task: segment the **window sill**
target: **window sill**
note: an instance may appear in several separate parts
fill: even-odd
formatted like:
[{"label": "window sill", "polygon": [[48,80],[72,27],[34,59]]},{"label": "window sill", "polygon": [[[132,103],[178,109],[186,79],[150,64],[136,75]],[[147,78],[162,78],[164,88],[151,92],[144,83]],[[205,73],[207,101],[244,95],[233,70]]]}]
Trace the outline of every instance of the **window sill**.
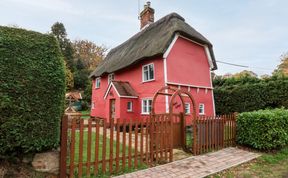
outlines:
[{"label": "window sill", "polygon": [[155,81],[155,79],[150,79],[152,80],[142,81],[142,83],[146,83]]},{"label": "window sill", "polygon": [[150,113],[141,113],[141,115],[150,115]]},{"label": "window sill", "polygon": [[199,113],[200,116],[204,116],[206,114],[204,113]]}]

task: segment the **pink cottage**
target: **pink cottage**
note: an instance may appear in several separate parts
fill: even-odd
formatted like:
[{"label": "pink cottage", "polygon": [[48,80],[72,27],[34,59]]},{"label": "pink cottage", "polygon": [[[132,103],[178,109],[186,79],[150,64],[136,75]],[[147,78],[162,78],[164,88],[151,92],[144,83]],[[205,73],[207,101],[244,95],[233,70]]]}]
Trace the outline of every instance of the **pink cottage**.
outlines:
[{"label": "pink cottage", "polygon": [[[170,14],[155,22],[154,21],[154,11],[148,3],[144,8],[140,15],[141,19],[141,31],[120,45],[110,51],[105,58],[90,76],[93,80],[92,99],[91,115],[102,118],[112,118],[119,119],[140,118],[149,115],[153,96],[157,90],[164,86],[171,86],[191,92],[196,102],[196,107],[197,115],[206,115],[211,116],[215,115],[215,111],[212,82],[211,79],[211,71],[217,69],[217,67],[211,43],[203,36],[188,24],[186,23],[184,18],[175,13]],[[168,112],[169,96],[157,99],[156,108],[157,113]],[[187,116],[191,115],[192,109],[191,103],[187,101],[184,106],[175,102],[175,106],[176,110],[184,109]]]}]

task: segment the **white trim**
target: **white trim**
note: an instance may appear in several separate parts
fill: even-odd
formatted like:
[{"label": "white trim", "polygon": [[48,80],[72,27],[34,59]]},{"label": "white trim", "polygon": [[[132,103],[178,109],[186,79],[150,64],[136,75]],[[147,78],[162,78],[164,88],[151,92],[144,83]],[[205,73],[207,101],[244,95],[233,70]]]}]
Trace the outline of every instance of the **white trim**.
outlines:
[{"label": "white trim", "polygon": [[187,84],[178,83],[172,82],[168,82],[168,81],[165,83],[173,85],[178,85],[188,87],[196,88],[200,88],[207,89],[205,88],[210,89],[214,89],[212,87],[202,86],[193,85]]},{"label": "white trim", "polygon": [[[154,63],[148,63],[150,64],[143,65],[142,68],[142,81],[143,83],[146,82],[154,81],[155,79],[155,68]],[[153,79],[150,79],[145,81],[144,78],[144,67],[152,65],[153,67]],[[149,76],[149,66],[148,68],[148,78]]]},{"label": "white trim", "polygon": [[205,92],[206,95],[208,93],[208,89],[206,87]]},{"label": "white trim", "polygon": [[181,89],[181,87],[182,86],[178,85],[178,89]]},{"label": "white trim", "polygon": [[177,35],[176,33],[173,39],[169,46],[163,55],[163,58],[166,59],[167,58],[169,54],[172,49],[172,48],[176,42],[179,37],[179,36],[178,32]]},{"label": "white trim", "polygon": [[[167,86],[168,77],[167,72],[167,58],[171,51],[174,45],[179,37],[179,36],[178,32],[177,35],[176,33],[172,41],[169,45],[169,46],[163,55],[164,61],[164,85]],[[167,94],[165,97],[165,101],[166,113],[170,112],[169,111],[169,97]],[[165,90],[165,93],[168,93],[168,90]]]},{"label": "white trim", "polygon": [[201,88],[197,88],[197,91],[195,92],[199,93],[200,89]]},{"label": "white trim", "polygon": [[211,55],[209,49],[207,45],[204,46],[204,47],[208,60],[208,62],[210,66],[210,72],[213,67],[214,69],[214,65],[212,61]]},{"label": "white trim", "polygon": [[180,37],[187,40],[196,44],[204,47],[205,45],[190,39],[181,35],[178,36]]},{"label": "white trim", "polygon": [[[212,105],[213,109],[213,113],[215,117],[216,116],[216,112],[215,103],[214,93],[213,89],[211,90],[212,94],[212,103],[213,107]],[[213,88],[212,80],[212,76],[210,71],[210,84]]]},{"label": "white trim", "polygon": [[108,87],[104,95],[104,98],[105,100],[109,92],[111,87],[112,87],[112,82],[111,82]]},{"label": "white trim", "polygon": [[132,98],[137,99],[139,97],[137,96],[122,96],[122,95],[118,97],[123,98]]},{"label": "white trim", "polygon": [[188,86],[188,92],[192,91],[191,90],[190,86]]},{"label": "white trim", "polygon": [[[167,58],[165,58],[163,59],[164,69],[164,85],[167,86]],[[166,113],[170,112],[169,111],[169,103],[168,105],[169,100],[168,102],[169,98],[168,95],[165,95],[165,103]],[[166,88],[165,93],[168,93],[168,91]]]},{"label": "white trim", "polygon": [[112,86],[113,86],[113,87],[116,92],[118,96],[118,97],[123,98],[138,98],[138,96],[124,96],[120,95],[113,83],[114,82],[111,82],[108,87],[105,93],[104,98],[105,100],[107,96]]}]

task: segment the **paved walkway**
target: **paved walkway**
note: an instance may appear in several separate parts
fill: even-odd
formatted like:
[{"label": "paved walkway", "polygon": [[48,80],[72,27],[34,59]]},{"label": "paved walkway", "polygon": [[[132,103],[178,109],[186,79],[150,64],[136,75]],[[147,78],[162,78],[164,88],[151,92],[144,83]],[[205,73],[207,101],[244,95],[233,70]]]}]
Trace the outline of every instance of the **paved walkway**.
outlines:
[{"label": "paved walkway", "polygon": [[193,178],[204,177],[221,171],[229,168],[243,163],[255,159],[261,155],[254,153],[231,147],[231,148],[222,149],[222,150],[210,153],[204,155],[194,156],[167,164],[151,168],[120,176],[117,178],[131,178],[135,177],[140,178],[168,178],[172,177],[183,178]]}]

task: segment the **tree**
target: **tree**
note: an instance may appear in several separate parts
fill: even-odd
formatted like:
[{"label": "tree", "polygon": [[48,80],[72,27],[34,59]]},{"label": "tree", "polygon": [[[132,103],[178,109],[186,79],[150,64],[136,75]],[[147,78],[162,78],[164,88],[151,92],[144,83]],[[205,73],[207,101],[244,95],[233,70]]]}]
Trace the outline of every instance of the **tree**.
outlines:
[{"label": "tree", "polygon": [[75,66],[74,68],[73,57],[74,53],[72,45],[70,41],[67,37],[67,33],[65,28],[63,24],[64,23],[57,22],[52,25],[51,30],[52,33],[58,41],[61,49],[61,52],[67,64],[67,66],[71,72],[74,72]]},{"label": "tree", "polygon": [[87,87],[89,87],[89,75],[97,66],[103,59],[107,50],[107,48],[103,46],[99,46],[92,42],[87,40],[75,40],[73,43],[73,48],[75,52],[74,55],[74,62],[76,70],[74,73],[74,83],[75,89],[82,89],[86,90]]},{"label": "tree", "polygon": [[74,62],[78,62],[80,59],[85,69],[93,71],[91,70],[94,70],[96,68],[100,61],[102,61],[105,56],[105,54],[107,50],[108,49],[104,46],[103,45],[99,46],[92,42],[87,40],[75,40],[73,43],[73,47],[75,52],[74,55]]},{"label": "tree", "polygon": [[58,42],[59,43],[62,55],[64,57],[65,65],[66,84],[66,89],[69,90],[73,89],[74,85],[74,79],[72,71],[73,73],[75,69],[75,68],[73,60],[74,51],[72,45],[70,41],[67,37],[67,33],[63,23],[57,22],[52,25],[51,30],[52,34],[54,35]]},{"label": "tree", "polygon": [[65,66],[65,72],[66,86],[66,90],[70,91],[71,90],[73,89],[74,85],[74,78],[73,74],[67,66],[66,62],[64,60]]},{"label": "tree", "polygon": [[281,59],[281,63],[278,66],[276,70],[274,70],[273,75],[280,76],[288,76],[288,52],[283,54],[282,54],[280,58]]},{"label": "tree", "polygon": [[244,70],[240,72],[233,75],[234,78],[238,78],[251,77],[256,78],[257,76],[257,74],[252,71]]}]

